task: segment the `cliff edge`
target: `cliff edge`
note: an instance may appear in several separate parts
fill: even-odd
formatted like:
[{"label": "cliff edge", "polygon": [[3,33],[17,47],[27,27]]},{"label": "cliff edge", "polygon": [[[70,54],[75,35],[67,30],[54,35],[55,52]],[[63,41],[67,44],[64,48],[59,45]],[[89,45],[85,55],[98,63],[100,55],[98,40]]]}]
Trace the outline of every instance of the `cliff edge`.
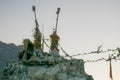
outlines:
[{"label": "cliff edge", "polygon": [[93,77],[91,75],[87,75],[85,72],[84,67],[84,63],[82,59],[74,59],[72,60],[64,60],[61,62],[55,65],[47,65],[39,66],[41,65],[35,66],[29,66],[24,64],[20,62],[18,62],[8,63],[4,70],[2,80],[93,80]]}]

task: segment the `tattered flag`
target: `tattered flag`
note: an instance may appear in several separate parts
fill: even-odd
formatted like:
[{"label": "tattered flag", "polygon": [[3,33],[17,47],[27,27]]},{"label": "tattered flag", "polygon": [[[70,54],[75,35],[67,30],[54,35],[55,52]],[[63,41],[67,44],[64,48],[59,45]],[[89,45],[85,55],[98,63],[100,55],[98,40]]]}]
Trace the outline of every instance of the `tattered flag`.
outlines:
[{"label": "tattered flag", "polygon": [[36,6],[32,6],[32,10],[35,11],[36,10],[35,7]]},{"label": "tattered flag", "polygon": [[56,14],[59,14],[60,10],[60,8],[57,8],[57,10]]},{"label": "tattered flag", "polygon": [[111,79],[112,80],[113,80],[112,72],[112,68],[111,59],[109,60],[110,64],[110,70],[109,75]]}]

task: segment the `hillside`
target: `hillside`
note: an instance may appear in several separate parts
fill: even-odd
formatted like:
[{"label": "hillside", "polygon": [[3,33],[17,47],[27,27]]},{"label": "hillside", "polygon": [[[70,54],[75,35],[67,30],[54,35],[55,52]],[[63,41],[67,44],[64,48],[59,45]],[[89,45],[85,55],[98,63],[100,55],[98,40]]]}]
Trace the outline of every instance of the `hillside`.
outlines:
[{"label": "hillside", "polygon": [[0,78],[1,80],[1,75],[4,68],[7,62],[17,61],[18,60],[17,53],[22,50],[22,46],[16,46],[16,45],[12,43],[8,44],[1,41],[0,42]]}]

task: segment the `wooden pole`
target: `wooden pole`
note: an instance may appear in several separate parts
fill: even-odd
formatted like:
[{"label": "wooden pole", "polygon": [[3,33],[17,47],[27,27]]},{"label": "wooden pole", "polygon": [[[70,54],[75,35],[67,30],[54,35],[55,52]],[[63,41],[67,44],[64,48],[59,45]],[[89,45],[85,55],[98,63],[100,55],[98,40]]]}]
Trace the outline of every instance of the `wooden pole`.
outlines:
[{"label": "wooden pole", "polygon": [[57,33],[57,30],[58,20],[60,9],[61,8],[57,8],[57,10],[56,15],[57,13],[56,24],[55,33]]}]

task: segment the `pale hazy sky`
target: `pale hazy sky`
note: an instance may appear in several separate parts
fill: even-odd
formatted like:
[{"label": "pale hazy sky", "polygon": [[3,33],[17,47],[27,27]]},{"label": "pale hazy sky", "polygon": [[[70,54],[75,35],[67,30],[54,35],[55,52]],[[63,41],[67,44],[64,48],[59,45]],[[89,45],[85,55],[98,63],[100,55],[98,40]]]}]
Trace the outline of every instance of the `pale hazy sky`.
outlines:
[{"label": "pale hazy sky", "polygon": [[[105,50],[109,48],[111,49],[115,49],[116,47],[120,47],[120,36],[119,38],[120,30],[120,0],[0,0],[0,41],[6,42],[9,43],[22,44],[22,40],[26,38],[30,38],[32,41],[32,31],[35,26],[34,20],[34,16],[32,10],[32,5],[35,5],[37,10],[37,14],[38,20],[40,27],[40,31],[42,28],[42,26],[44,26],[44,30],[45,38],[49,38],[49,36],[52,32],[53,27],[55,26],[56,16],[56,11],[59,6],[61,8],[60,17],[59,15],[58,33],[61,39],[60,42],[64,49],[70,54],[76,54],[85,52],[89,52],[97,49],[98,46],[102,43],[103,43],[103,47],[101,48]],[[109,75],[109,63],[107,62],[97,62],[95,63],[86,63],[85,65],[85,69],[87,73],[93,75],[94,80],[110,80]],[[119,80],[120,78],[119,73],[120,75],[120,61],[115,62],[114,60],[113,62],[113,76],[114,80]],[[90,56],[87,56],[87,59],[95,59]]]}]

